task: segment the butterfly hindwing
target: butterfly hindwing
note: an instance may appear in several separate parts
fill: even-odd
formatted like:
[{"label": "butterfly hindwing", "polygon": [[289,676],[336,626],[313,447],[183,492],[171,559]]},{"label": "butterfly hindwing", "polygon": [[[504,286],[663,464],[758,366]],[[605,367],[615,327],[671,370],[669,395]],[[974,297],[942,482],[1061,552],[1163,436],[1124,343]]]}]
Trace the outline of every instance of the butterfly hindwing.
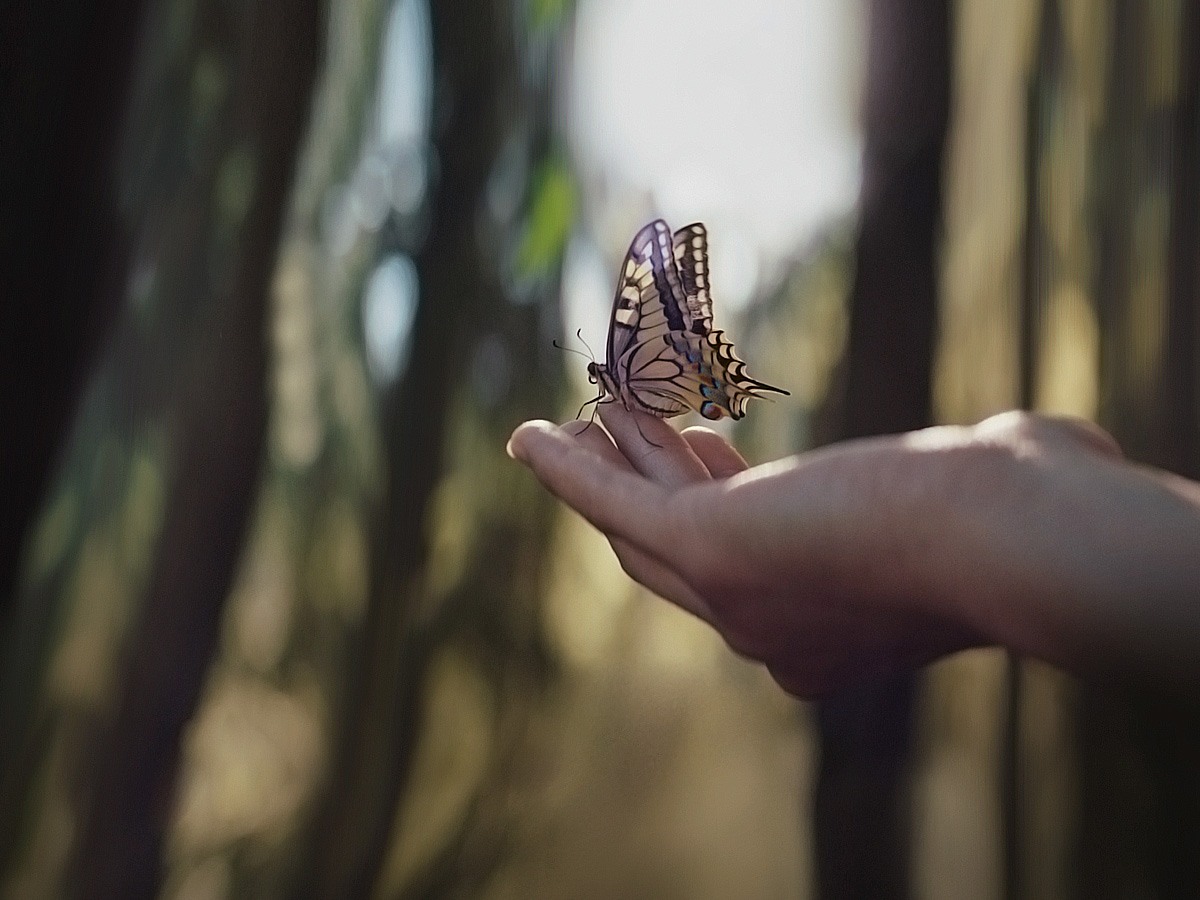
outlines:
[{"label": "butterfly hindwing", "polygon": [[686,376],[693,389],[687,394],[687,406],[708,419],[718,419],[727,415],[736,420],[743,417],[748,399],[762,396],[763,392],[788,393],[747,376],[745,363],[735,355],[733,345],[724,332],[718,329],[703,335],[682,333],[671,335],[676,354],[688,362]]}]

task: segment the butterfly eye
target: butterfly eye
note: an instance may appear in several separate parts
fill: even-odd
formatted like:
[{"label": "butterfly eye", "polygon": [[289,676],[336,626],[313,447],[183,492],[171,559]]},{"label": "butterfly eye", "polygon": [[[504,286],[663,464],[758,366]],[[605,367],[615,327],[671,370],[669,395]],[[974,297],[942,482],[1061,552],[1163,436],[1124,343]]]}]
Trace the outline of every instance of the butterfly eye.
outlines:
[{"label": "butterfly eye", "polygon": [[597,384],[598,380],[597,369],[595,363],[590,363],[587,368],[588,377],[590,384]]}]

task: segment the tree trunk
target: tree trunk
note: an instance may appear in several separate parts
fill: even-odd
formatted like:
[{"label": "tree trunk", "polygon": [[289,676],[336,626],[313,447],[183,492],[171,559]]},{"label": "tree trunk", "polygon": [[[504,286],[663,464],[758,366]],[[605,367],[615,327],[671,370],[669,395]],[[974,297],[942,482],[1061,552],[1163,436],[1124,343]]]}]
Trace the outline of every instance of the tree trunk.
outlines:
[{"label": "tree trunk", "polygon": [[6,634],[11,626],[10,611],[25,540],[45,493],[95,357],[111,327],[124,292],[127,254],[116,194],[115,161],[144,3],[10,2],[0,12],[0,42],[6,59],[0,70],[0,226],[0,330],[4,348],[0,356],[0,418],[5,430],[0,456],[0,627]]},{"label": "tree trunk", "polygon": [[162,844],[179,757],[181,732],[194,711],[217,641],[222,610],[239,556],[260,469],[266,422],[266,302],[295,165],[319,61],[322,20],[320,0],[259,0],[244,10],[230,102],[229,152],[249,148],[255,177],[244,217],[238,222],[228,282],[219,286],[205,313],[206,325],[189,356],[181,391],[164,522],[138,628],[135,632],[114,724],[97,750],[95,777],[65,895],[100,898],[152,898],[159,889]]},{"label": "tree trunk", "polygon": [[[1147,80],[1163,48],[1150,46],[1149,7],[1134,0],[1117,0],[1113,3],[1111,68],[1106,101],[1107,116],[1099,136],[1101,169],[1097,229],[1100,241],[1096,291],[1101,321],[1102,420],[1132,459],[1200,478],[1200,351],[1198,285],[1200,277],[1200,4],[1192,0],[1181,3],[1181,27],[1167,38],[1179,41],[1178,91],[1171,108],[1147,108]],[[1200,880],[1200,775],[1195,752],[1200,743],[1200,708],[1147,689],[1088,686],[1083,689],[1079,712],[1081,796],[1078,897],[1192,897]],[[1164,306],[1148,305],[1159,298],[1138,284],[1139,269],[1158,264],[1137,242],[1135,228],[1144,192],[1162,187],[1170,199]],[[1136,335],[1161,336],[1148,355]]]},{"label": "tree trunk", "polygon": [[[944,0],[872,0],[869,6],[869,41],[865,112],[866,133],[861,211],[847,348],[839,396],[833,398],[831,440],[905,431],[931,424],[931,376],[937,312],[937,249],[941,208],[942,160],[949,112],[951,35],[949,3]],[[915,679],[906,675],[824,701],[817,707],[822,753],[814,810],[819,891],[823,898],[902,897],[909,893],[909,831],[906,778]]]}]

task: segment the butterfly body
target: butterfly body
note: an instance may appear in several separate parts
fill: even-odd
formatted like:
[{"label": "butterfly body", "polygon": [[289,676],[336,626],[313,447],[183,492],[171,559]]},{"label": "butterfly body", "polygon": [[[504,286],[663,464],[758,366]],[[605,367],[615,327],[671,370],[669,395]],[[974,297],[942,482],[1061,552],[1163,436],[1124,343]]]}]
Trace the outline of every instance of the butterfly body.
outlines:
[{"label": "butterfly body", "polygon": [[605,362],[588,365],[589,378],[601,388],[600,402],[620,402],[628,409],[666,418],[692,410],[709,419],[742,418],[747,401],[765,391],[788,393],[749,377],[725,333],[712,327],[712,302],[709,290],[706,229],[698,222],[673,233],[661,218],[646,225],[636,234],[622,265],[610,320]]}]

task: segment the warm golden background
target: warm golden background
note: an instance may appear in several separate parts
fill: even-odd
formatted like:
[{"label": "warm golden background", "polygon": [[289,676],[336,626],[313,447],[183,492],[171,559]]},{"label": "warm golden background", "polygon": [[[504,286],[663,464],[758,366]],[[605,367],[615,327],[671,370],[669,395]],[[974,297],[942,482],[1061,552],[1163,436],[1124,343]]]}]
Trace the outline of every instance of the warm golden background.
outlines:
[{"label": "warm golden background", "polygon": [[0,897],[321,900],[439,898],[1169,898],[1200,892],[1200,716],[1169,698],[1094,686],[992,649],[962,654],[919,674],[808,705],[792,700],[704,627],[630,583],[597,533],[553,503],[502,451],[511,428],[527,417],[567,418],[588,394],[584,360],[552,348],[552,339],[602,352],[614,274],[631,234],[651,216],[709,224],[717,312],[756,374],[792,396],[756,406],[730,434],[756,462],[844,437],[980,418],[1016,406],[1087,416],[1113,430],[1132,457],[1200,475],[1200,0],[163,0],[157,3],[44,0],[0,12],[4,56],[5,315],[3,577],[0,587]]}]

